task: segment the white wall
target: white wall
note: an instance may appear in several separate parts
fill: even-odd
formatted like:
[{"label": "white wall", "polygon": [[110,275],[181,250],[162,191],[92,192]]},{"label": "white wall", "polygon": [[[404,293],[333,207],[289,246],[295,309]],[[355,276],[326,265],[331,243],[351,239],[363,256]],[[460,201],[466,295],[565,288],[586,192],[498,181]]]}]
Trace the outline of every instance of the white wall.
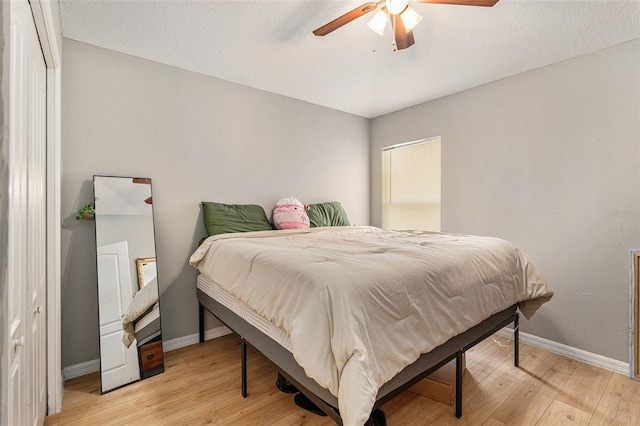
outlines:
[{"label": "white wall", "polygon": [[369,224],[369,120],[359,117],[73,41],[65,38],[63,45],[62,174],[62,211],[65,218],[62,231],[62,258],[63,272],[62,297],[63,367],[98,358],[98,333],[94,222],[74,220],[75,211],[92,200],[92,178],[94,174],[147,177],[152,178],[157,247],[158,280],[160,285],[163,338],[172,339],[197,333],[197,300],[195,294],[196,271],[187,262],[199,239],[205,235],[199,201],[261,204],[269,214],[278,198],[294,195],[304,202],[341,200],[353,223]]},{"label": "white wall", "polygon": [[385,146],[431,136],[442,136],[442,231],[496,236],[513,241],[532,257],[549,281],[557,295],[528,322],[522,325],[523,331],[557,342],[622,361],[628,362],[629,284],[629,250],[640,249],[640,39],[595,53],[573,59],[374,119],[371,124],[371,213],[373,225],[380,225],[380,149]]}]

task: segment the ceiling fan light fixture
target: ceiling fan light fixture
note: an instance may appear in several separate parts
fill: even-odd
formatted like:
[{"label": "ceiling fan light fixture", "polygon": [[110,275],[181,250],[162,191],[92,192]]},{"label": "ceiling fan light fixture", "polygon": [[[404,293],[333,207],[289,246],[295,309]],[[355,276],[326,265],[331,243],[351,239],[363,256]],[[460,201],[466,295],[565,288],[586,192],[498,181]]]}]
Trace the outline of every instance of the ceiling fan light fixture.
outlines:
[{"label": "ceiling fan light fixture", "polygon": [[385,0],[386,6],[387,9],[390,14],[397,15],[401,13],[407,8],[408,4],[408,0]]},{"label": "ceiling fan light fixture", "polygon": [[[313,31],[315,36],[324,36],[361,17],[372,12],[377,11],[374,17],[367,25],[378,34],[383,35],[387,16],[391,22],[394,42],[394,50],[400,50],[405,49],[415,44],[413,29],[423,18],[408,5],[409,0],[371,0],[340,16]],[[491,7],[500,0],[417,0],[421,3],[434,3],[458,5]]]},{"label": "ceiling fan light fixture", "polygon": [[400,16],[407,31],[411,31],[422,19],[422,16],[420,15],[413,9],[409,6],[404,10]]},{"label": "ceiling fan light fixture", "polygon": [[384,35],[384,30],[386,26],[387,20],[387,14],[385,10],[381,9],[376,12],[373,18],[369,21],[367,25],[375,32],[382,36]]}]

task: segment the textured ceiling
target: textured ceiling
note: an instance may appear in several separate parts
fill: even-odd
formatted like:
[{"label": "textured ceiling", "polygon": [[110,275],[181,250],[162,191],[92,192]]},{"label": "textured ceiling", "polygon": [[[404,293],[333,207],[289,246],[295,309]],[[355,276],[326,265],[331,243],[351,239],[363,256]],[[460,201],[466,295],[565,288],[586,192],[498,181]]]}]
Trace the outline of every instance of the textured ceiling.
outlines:
[{"label": "textured ceiling", "polygon": [[365,25],[373,14],[361,18],[324,37],[313,36],[312,30],[363,3],[359,1],[260,0],[256,1],[132,0],[60,0],[64,36],[72,39],[358,115],[371,118],[503,78],[598,50],[640,37],[640,1],[594,0],[569,1],[501,0],[492,8],[410,3],[424,18],[414,31],[415,45],[403,51],[392,52],[390,30],[382,38]]}]

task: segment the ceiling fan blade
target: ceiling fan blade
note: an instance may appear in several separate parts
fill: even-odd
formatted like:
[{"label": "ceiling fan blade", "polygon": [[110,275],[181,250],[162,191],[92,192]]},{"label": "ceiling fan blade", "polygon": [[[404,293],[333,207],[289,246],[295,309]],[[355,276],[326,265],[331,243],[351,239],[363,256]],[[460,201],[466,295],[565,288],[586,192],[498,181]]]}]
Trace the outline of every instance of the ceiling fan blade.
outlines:
[{"label": "ceiling fan blade", "polygon": [[407,31],[403,22],[398,16],[393,16],[391,17],[394,30],[394,34],[396,49],[399,50],[405,49],[411,46],[415,43],[414,37],[412,31]]},{"label": "ceiling fan blade", "polygon": [[417,0],[418,2],[423,3],[445,4],[456,5],[479,6],[487,7],[491,7],[495,5],[499,0]]},{"label": "ceiling fan blade", "polygon": [[377,2],[369,2],[364,4],[337,18],[315,30],[312,32],[317,36],[324,36],[354,20],[376,9],[384,0]]},{"label": "ceiling fan blade", "polygon": [[411,46],[415,43],[413,33],[410,29],[410,31],[406,32],[404,38],[398,39],[396,39],[396,46],[398,50],[406,49],[407,48]]}]

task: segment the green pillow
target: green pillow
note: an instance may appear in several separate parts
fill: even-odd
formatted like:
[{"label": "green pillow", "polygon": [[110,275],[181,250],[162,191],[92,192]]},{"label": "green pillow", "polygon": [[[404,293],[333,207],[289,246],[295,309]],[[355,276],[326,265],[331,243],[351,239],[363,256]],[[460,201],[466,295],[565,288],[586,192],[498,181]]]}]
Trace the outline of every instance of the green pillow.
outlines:
[{"label": "green pillow", "polygon": [[310,204],[307,213],[309,217],[311,227],[338,226],[350,226],[351,224],[345,211],[339,202],[324,202],[326,203]]},{"label": "green pillow", "polygon": [[262,207],[258,205],[230,205],[213,202],[202,202],[203,210],[203,217],[208,236],[226,233],[271,230],[272,228]]}]

